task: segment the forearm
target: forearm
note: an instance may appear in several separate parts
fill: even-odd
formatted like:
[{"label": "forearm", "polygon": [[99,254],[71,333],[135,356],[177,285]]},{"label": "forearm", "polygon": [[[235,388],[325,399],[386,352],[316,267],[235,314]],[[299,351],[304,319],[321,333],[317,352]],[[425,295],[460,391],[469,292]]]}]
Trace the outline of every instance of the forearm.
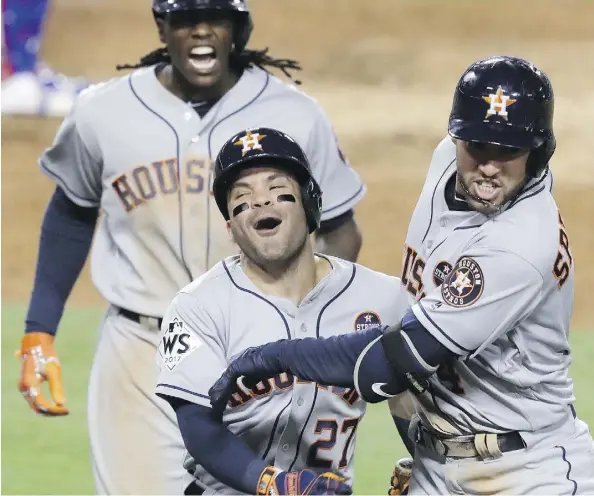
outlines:
[{"label": "forearm", "polygon": [[285,341],[286,347],[280,341],[279,345],[284,349],[279,353],[280,363],[290,366],[290,373],[302,380],[316,382],[323,385],[345,387],[353,387],[353,373],[358,357],[369,344],[382,335],[382,329],[377,327],[358,332],[326,338],[306,338],[298,340]]},{"label": "forearm", "polygon": [[99,210],[79,207],[70,202],[61,190],[57,188],[47,208],[41,228],[37,263],[34,283],[25,325],[25,332],[43,331],[51,334],[55,334],[64,309],[65,303],[84,265],[92,242],[93,234]]},{"label": "forearm", "polygon": [[198,463],[216,479],[235,490],[255,495],[260,475],[267,465],[263,460],[256,456],[246,444],[213,418],[209,408],[182,401],[175,409],[177,416],[179,428],[187,450],[194,459]]},{"label": "forearm", "polygon": [[357,260],[362,243],[362,237],[358,226],[353,216],[353,212],[349,211],[338,218],[323,222],[320,228],[316,233],[316,251],[354,262]]},{"label": "forearm", "polygon": [[413,312],[408,312],[402,322],[402,331],[400,325],[386,330],[376,327],[362,331],[324,338],[307,338],[296,340],[284,340],[266,345],[267,350],[264,355],[260,354],[251,359],[254,364],[254,369],[258,369],[262,363],[275,373],[288,372],[301,379],[327,385],[334,385],[342,387],[356,387],[363,398],[369,402],[377,402],[394,396],[408,389],[418,392],[422,392],[425,379],[434,373],[439,362],[454,355],[429,334],[414,317]]}]

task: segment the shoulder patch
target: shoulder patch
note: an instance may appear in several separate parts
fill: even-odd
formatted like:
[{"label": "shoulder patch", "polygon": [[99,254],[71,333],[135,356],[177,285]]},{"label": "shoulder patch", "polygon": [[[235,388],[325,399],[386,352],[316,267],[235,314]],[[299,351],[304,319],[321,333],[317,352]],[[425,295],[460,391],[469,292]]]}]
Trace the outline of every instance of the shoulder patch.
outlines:
[{"label": "shoulder patch", "polygon": [[454,307],[466,307],[476,302],[480,297],[483,291],[484,281],[482,270],[476,261],[469,257],[463,257],[458,260],[456,264],[445,279],[441,288],[441,292],[445,303]]},{"label": "shoulder patch", "polygon": [[437,263],[433,271],[433,280],[436,287],[441,286],[451,272],[453,266],[449,262],[445,261],[441,261]]},{"label": "shoulder patch", "polygon": [[158,347],[159,354],[163,363],[169,370],[173,370],[178,363],[203,344],[197,337],[189,332],[184,326],[184,322],[176,317],[168,325],[167,330],[162,337]]},{"label": "shoulder patch", "polygon": [[354,324],[354,331],[361,331],[371,327],[377,326],[381,325],[381,320],[379,316],[376,312],[372,311],[364,311],[359,314],[355,319]]}]

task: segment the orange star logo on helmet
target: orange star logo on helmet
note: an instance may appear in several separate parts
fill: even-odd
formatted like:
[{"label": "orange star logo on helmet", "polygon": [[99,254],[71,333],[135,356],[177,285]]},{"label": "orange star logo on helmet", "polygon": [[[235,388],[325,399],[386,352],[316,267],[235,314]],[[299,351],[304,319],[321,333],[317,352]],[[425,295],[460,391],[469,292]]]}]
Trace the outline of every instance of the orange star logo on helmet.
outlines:
[{"label": "orange star logo on helmet", "polygon": [[242,156],[245,156],[246,153],[252,150],[263,150],[260,140],[266,137],[266,135],[262,135],[258,133],[252,133],[251,131],[247,131],[245,136],[242,137],[233,143],[236,146],[242,146]]},{"label": "orange star logo on helmet", "polygon": [[510,106],[518,100],[509,98],[511,97],[503,94],[504,91],[500,85],[495,94],[492,93],[487,96],[482,97],[490,106],[486,114],[485,119],[487,119],[494,115],[498,115],[502,117],[506,120],[508,120],[508,116],[507,107]]}]

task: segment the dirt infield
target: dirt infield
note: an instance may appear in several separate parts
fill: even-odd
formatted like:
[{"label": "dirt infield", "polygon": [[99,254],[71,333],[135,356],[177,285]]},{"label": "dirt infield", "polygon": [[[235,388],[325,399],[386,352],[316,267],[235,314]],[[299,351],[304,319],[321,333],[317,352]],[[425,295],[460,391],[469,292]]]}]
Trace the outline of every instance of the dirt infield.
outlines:
[{"label": "dirt infield", "polygon": [[[343,148],[368,185],[369,193],[356,212],[365,235],[361,261],[374,268],[397,274],[401,264],[401,245],[433,149],[445,133],[452,92],[460,72],[475,59],[501,53],[530,57],[549,74],[555,86],[558,147],[553,166],[555,181],[554,193],[567,226],[576,264],[576,300],[573,323],[576,328],[591,329],[594,313],[589,303],[589,290],[594,287],[594,185],[592,123],[594,119],[594,60],[593,1],[558,0],[479,2],[468,0],[445,2],[437,0],[333,0],[251,0],[256,26],[250,47],[269,47],[272,55],[300,59],[305,90],[320,101],[333,120]],[[83,74],[98,80],[114,76],[116,63],[132,62],[159,45],[147,0],[58,0],[51,15],[43,51],[49,63],[68,74]],[[51,142],[60,121],[54,120],[2,118],[2,299],[21,302],[28,298],[34,270],[39,224],[53,184],[36,169],[36,158]],[[78,305],[101,302],[85,271],[71,300]]]}]

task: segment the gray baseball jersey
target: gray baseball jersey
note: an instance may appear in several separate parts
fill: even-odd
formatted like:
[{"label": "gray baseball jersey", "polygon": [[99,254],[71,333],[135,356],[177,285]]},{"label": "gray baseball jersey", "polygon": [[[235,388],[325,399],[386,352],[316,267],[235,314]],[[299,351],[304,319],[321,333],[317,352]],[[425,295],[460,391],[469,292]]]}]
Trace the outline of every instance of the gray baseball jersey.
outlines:
[{"label": "gray baseball jersey", "polygon": [[535,431],[563,420],[570,415],[569,405],[574,402],[573,387],[567,371],[571,358],[568,336],[574,285],[573,259],[566,229],[550,191],[551,182],[532,180],[521,195],[499,215],[484,215],[472,210],[450,210],[446,204],[444,190],[456,171],[455,144],[447,137],[435,151],[421,195],[411,220],[404,250],[402,284],[416,317],[435,338],[462,358],[448,365],[443,365],[431,380],[429,390],[417,397],[421,404],[421,416],[437,430],[454,434],[465,434],[475,432]]},{"label": "gray baseball jersey", "polygon": [[212,162],[224,142],[236,133],[251,127],[264,126],[278,129],[293,137],[303,148],[311,163],[313,174],[323,190],[323,220],[335,217],[353,207],[364,195],[365,189],[357,173],[349,167],[338,145],[332,126],[316,102],[302,92],[257,68],[246,70],[233,88],[201,119],[191,106],[173,95],[157,80],[154,66],[132,72],[129,76],[91,87],[81,95],[72,113],[63,123],[52,147],[40,159],[41,168],[61,186],[73,202],[82,206],[101,207],[104,213],[98,226],[91,264],[93,280],[101,294],[112,304],[146,315],[161,316],[175,293],[218,261],[237,251],[230,241],[223,221],[210,192]]},{"label": "gray baseball jersey", "polygon": [[[307,153],[314,175],[323,190],[323,220],[333,218],[352,208],[366,192],[357,173],[345,162],[328,119],[314,100],[261,69],[247,69],[237,83],[202,119],[194,109],[164,88],[155,76],[155,67],[149,67],[92,87],[81,95],[70,115],[63,121],[53,145],[41,156],[40,166],[66,193],[73,202],[84,207],[101,207],[102,211],[94,242],[91,261],[92,278],[100,293],[113,305],[102,322],[89,387],[89,431],[97,491],[102,494],[183,494],[187,475],[181,463],[185,449],[171,407],[154,393],[157,372],[154,361],[157,338],[158,319],[131,320],[120,314],[116,306],[147,316],[161,317],[176,292],[236,249],[231,244],[223,220],[210,193],[211,163],[224,142],[236,133],[255,126],[274,127],[294,137]],[[149,421],[129,423],[138,414]],[[152,467],[139,477],[138,467]]]},{"label": "gray baseball jersey", "polygon": [[[299,306],[283,298],[269,296],[259,291],[243,271],[238,256],[227,258],[202,277],[178,293],[167,311],[163,324],[157,361],[161,368],[157,393],[181,398],[200,405],[210,406],[208,390],[226,368],[232,357],[249,347],[281,339],[330,336],[364,329],[370,326],[393,322],[398,319],[395,302],[399,295],[399,279],[329,256],[332,270],[305,298]],[[223,424],[248,444],[254,452],[272,465],[284,470],[301,469],[308,467],[340,471],[352,484],[353,474],[353,460],[357,427],[365,412],[365,404],[353,389],[319,386],[282,373],[273,379],[261,382],[250,391],[238,380],[238,388],[223,416]],[[196,474],[202,482],[218,490],[227,489],[200,468]]]}]

